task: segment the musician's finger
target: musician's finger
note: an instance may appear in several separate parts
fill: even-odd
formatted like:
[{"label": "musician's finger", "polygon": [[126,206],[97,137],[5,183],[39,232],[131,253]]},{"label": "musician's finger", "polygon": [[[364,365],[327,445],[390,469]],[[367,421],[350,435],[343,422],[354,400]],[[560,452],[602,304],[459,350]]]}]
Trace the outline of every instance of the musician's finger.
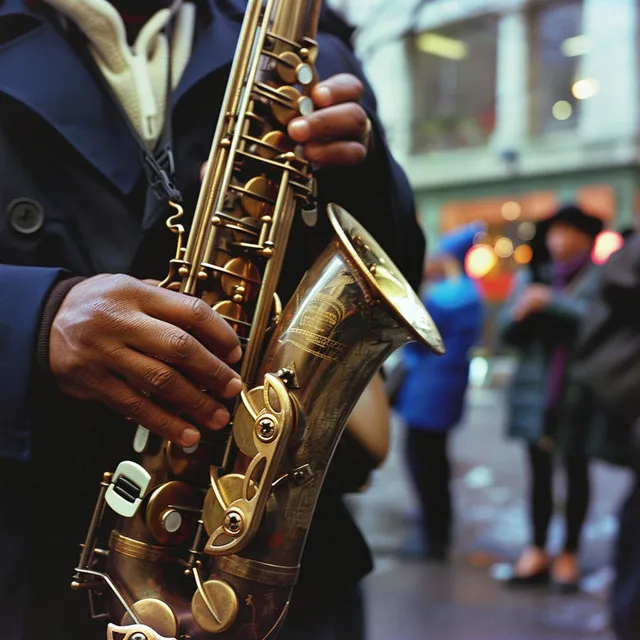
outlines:
[{"label": "musician's finger", "polygon": [[314,102],[318,107],[324,108],[329,106],[347,102],[358,102],[362,96],[364,88],[363,84],[356,76],[346,73],[341,73],[333,76],[317,84],[313,89],[311,95]]},{"label": "musician's finger", "polygon": [[242,352],[237,334],[227,322],[206,303],[201,299],[162,289],[149,287],[147,294],[142,302],[142,307],[145,312],[154,317],[181,328],[186,332],[195,336],[211,352],[221,356],[224,360],[232,364],[240,360]]},{"label": "musician's finger", "polygon": [[355,102],[349,102],[319,110],[306,117],[294,119],[288,126],[289,135],[298,143],[307,143],[316,141],[347,140],[363,141],[368,128],[368,117],[363,108]]},{"label": "musician's finger", "polygon": [[143,354],[131,352],[124,367],[122,359],[109,364],[113,370],[133,387],[145,392],[153,397],[157,397],[170,406],[164,407],[169,410],[173,408],[176,414],[180,413],[191,419],[197,424],[214,430],[222,428],[228,424],[230,417],[228,412],[224,407],[194,385],[173,368],[162,362]]},{"label": "musician's finger", "polygon": [[304,146],[305,157],[320,166],[324,165],[355,166],[363,162],[367,155],[367,150],[364,144],[352,141],[336,141],[338,142],[320,143],[310,143]]},{"label": "musician's finger", "polygon": [[100,388],[96,392],[102,402],[118,413],[164,438],[172,441],[181,446],[193,446],[199,442],[200,434],[198,430],[183,419],[162,408],[151,399],[134,389],[130,385],[114,376],[106,377]]},{"label": "musician's finger", "polygon": [[[127,346],[141,353],[147,354],[158,360],[172,365],[200,387],[208,390],[221,397],[228,398],[235,396],[242,390],[242,384],[237,373],[209,350],[195,337],[181,328],[165,322],[141,314],[132,320],[138,329],[125,339]],[[123,361],[121,367],[132,368],[130,353],[121,351],[116,355]]]}]

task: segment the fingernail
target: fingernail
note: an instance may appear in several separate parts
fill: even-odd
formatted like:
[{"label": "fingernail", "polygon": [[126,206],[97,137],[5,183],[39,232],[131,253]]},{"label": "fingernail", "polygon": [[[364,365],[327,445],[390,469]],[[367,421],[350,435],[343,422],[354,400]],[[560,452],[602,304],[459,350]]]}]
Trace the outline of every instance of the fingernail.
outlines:
[{"label": "fingernail", "polygon": [[328,106],[331,102],[331,92],[329,88],[321,86],[315,87],[314,95],[315,101],[318,106]]},{"label": "fingernail", "polygon": [[238,395],[242,391],[243,387],[242,382],[240,378],[233,378],[226,386],[223,392],[224,396],[231,397]]},{"label": "fingernail", "polygon": [[297,119],[288,124],[288,129],[289,135],[297,141],[299,142],[303,142],[307,140],[310,134],[310,128],[307,122],[303,119]]},{"label": "fingernail", "polygon": [[228,411],[224,408],[220,408],[214,412],[213,416],[210,422],[210,426],[215,429],[223,428],[229,423],[230,419],[230,415]]},{"label": "fingernail", "polygon": [[238,362],[242,357],[242,350],[241,346],[238,346],[228,355],[227,360],[230,364],[234,364]]},{"label": "fingernail", "polygon": [[198,430],[194,428],[187,428],[182,432],[181,437],[181,445],[187,447],[192,446],[198,443],[200,438],[200,434]]}]

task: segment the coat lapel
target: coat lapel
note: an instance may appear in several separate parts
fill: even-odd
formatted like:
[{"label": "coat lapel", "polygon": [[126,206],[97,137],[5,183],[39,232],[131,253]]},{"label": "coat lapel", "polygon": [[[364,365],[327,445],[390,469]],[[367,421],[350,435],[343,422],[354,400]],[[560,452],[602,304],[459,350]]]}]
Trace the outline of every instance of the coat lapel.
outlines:
[{"label": "coat lapel", "polygon": [[[46,121],[122,193],[130,193],[143,174],[139,147],[120,114],[62,34],[41,15],[32,11],[20,0],[8,0],[0,6],[0,34],[3,30],[2,19],[8,16],[22,15],[39,21],[40,25],[0,46],[0,92],[26,106]],[[229,18],[218,9],[214,0],[206,0],[209,4],[211,19],[199,37],[193,53],[173,98],[174,107],[199,82],[232,60],[241,24]],[[217,111],[218,104],[211,107]]]},{"label": "coat lapel", "polygon": [[[215,0],[207,0],[212,18],[210,22],[198,39],[189,61],[178,86],[175,91],[173,97],[174,108],[187,92],[206,77],[225,66],[230,64],[233,58],[241,27],[241,23],[232,19],[218,8]],[[219,105],[214,105],[216,111]]]},{"label": "coat lapel", "polygon": [[[103,92],[62,35],[49,22],[43,21],[40,25],[23,35],[0,46],[0,92],[23,104],[45,120],[114,185],[126,193],[130,192],[142,173],[138,148],[116,108],[104,96]],[[0,30],[2,30],[2,14],[0,14]]]}]

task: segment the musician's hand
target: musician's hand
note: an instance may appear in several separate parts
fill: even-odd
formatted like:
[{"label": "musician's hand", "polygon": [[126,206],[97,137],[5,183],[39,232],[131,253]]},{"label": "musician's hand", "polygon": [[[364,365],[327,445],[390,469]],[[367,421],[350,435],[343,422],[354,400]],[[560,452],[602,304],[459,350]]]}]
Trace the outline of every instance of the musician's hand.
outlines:
[{"label": "musician's hand", "polygon": [[211,392],[221,398],[229,398],[238,394],[242,387],[239,377],[228,365],[237,362],[241,356],[239,340],[231,327],[202,300],[159,288],[124,275],[98,275],[75,285],[67,295],[53,321],[50,337],[50,368],[62,391],[76,398],[103,402],[117,412],[158,434],[183,446],[195,445],[199,439],[199,432],[177,414],[182,413],[200,426],[217,429],[229,422],[229,412],[202,390]]},{"label": "musician's hand", "polygon": [[288,132],[292,139],[304,145],[305,157],[318,165],[333,165],[354,166],[360,164],[367,156],[371,124],[365,111],[359,103],[363,90],[363,83],[352,74],[338,74],[316,85],[312,91],[312,98],[318,109],[309,116],[296,118],[289,123]]}]

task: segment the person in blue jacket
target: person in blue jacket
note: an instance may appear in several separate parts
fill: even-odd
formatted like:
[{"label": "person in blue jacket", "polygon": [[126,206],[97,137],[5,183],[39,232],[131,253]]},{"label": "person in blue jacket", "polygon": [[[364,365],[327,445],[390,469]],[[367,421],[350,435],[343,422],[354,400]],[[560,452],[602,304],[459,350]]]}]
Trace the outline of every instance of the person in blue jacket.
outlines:
[{"label": "person in blue jacket", "polygon": [[[162,163],[171,149],[175,164],[174,182],[184,196],[186,228],[199,195],[201,165],[206,161],[246,5],[242,0],[196,0],[177,3],[166,0],[6,0],[0,3],[0,428],[0,639],[104,638],[103,623],[92,623],[85,595],[70,592],[69,584],[103,473],[131,454],[132,425],[139,423],[185,447],[201,438],[190,422],[216,431],[230,419],[218,400],[239,393],[240,383],[231,366],[241,355],[237,336],[206,304],[144,282],[164,279],[176,242],[164,224],[171,211],[156,177],[140,159],[143,153]],[[318,166],[319,212],[330,200],[342,205],[367,226],[417,287],[425,251],[407,179],[388,151],[377,117],[375,100],[350,47],[351,30],[331,11],[322,9],[317,70],[322,81],[314,90],[315,113],[290,123],[289,132]],[[284,637],[333,638],[337,607],[347,602],[354,584],[372,568],[369,553],[336,488],[322,491]],[[323,214],[314,226],[295,220],[278,294],[287,301],[302,275],[333,235]],[[326,548],[324,530],[340,531],[340,544]]]},{"label": "person in blue jacket", "polygon": [[440,358],[413,342],[405,348],[403,363],[406,373],[399,392],[397,409],[407,426],[406,454],[411,478],[422,508],[423,547],[427,557],[436,560],[445,560],[451,543],[452,525],[452,502],[450,490],[451,469],[447,450],[449,433],[459,423],[463,413],[470,365],[469,351],[480,339],[483,320],[483,310],[481,297],[476,285],[464,272],[464,259],[482,225],[474,223],[455,230],[443,236],[437,251],[427,264],[427,281],[423,301],[440,330],[446,346],[446,354]]}]

